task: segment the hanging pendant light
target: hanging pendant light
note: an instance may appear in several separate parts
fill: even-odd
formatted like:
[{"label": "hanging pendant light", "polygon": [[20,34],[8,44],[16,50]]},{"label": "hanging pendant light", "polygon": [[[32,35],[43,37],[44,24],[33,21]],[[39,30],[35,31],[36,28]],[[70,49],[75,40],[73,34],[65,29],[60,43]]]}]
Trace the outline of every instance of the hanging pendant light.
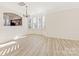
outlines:
[{"label": "hanging pendant light", "polygon": [[19,2],[18,5],[21,6],[25,6],[26,10],[26,15],[22,15],[24,16],[27,17],[29,16],[27,12],[27,10],[28,6],[23,2]]},{"label": "hanging pendant light", "polygon": [[32,16],[28,15],[28,9],[27,11],[28,7],[24,2],[19,2],[21,3],[17,3],[21,6],[24,6],[26,10],[26,14],[22,15],[25,16],[27,18],[28,22],[28,28],[31,29],[43,29],[44,27],[44,21],[45,23],[44,17],[39,15],[40,16],[30,15]]}]

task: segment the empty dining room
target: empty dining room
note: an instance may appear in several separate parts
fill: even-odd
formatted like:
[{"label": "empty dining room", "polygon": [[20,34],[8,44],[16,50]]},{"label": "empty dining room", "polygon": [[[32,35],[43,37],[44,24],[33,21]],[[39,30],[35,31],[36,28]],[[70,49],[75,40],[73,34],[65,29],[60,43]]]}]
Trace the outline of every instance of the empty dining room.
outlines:
[{"label": "empty dining room", "polygon": [[79,2],[0,2],[0,56],[79,56]]}]

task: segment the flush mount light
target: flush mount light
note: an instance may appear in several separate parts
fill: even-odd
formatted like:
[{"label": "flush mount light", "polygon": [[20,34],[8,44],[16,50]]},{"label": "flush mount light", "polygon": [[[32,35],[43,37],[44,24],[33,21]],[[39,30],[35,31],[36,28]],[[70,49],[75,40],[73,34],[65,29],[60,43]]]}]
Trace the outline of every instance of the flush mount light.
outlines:
[{"label": "flush mount light", "polygon": [[23,2],[19,2],[18,5],[23,6],[27,5]]}]

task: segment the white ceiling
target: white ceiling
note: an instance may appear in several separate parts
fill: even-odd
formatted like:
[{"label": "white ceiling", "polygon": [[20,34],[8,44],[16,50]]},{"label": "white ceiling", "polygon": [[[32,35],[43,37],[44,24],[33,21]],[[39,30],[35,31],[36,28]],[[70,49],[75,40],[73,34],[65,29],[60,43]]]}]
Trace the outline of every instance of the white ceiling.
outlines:
[{"label": "white ceiling", "polygon": [[[25,2],[28,6],[28,13],[31,14],[40,14],[40,13],[44,14],[48,12],[55,12],[68,9],[75,8],[79,8],[79,3],[77,2],[69,3],[71,2],[67,3],[69,2]],[[7,9],[14,10],[25,13],[25,7],[19,6],[18,3],[20,2],[0,2],[0,9],[5,9],[6,8]]]}]

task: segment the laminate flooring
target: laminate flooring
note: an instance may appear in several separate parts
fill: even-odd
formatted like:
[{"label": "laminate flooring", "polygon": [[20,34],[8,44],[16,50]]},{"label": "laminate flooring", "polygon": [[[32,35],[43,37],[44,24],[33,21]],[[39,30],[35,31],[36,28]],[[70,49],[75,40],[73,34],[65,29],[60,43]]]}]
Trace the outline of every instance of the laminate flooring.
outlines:
[{"label": "laminate flooring", "polygon": [[[1,55],[5,56],[3,55],[8,56],[79,56],[79,40],[73,40],[65,39],[51,38],[41,35],[36,35],[30,34],[32,35],[26,35],[26,37],[16,40],[17,44],[13,46],[15,47],[16,46],[15,50],[14,47],[12,52],[12,48],[10,45],[11,49],[9,49],[10,52],[8,53],[6,53],[8,51],[8,48],[3,50],[0,51],[2,51],[0,55]],[[5,51],[5,54],[4,52]]]}]

